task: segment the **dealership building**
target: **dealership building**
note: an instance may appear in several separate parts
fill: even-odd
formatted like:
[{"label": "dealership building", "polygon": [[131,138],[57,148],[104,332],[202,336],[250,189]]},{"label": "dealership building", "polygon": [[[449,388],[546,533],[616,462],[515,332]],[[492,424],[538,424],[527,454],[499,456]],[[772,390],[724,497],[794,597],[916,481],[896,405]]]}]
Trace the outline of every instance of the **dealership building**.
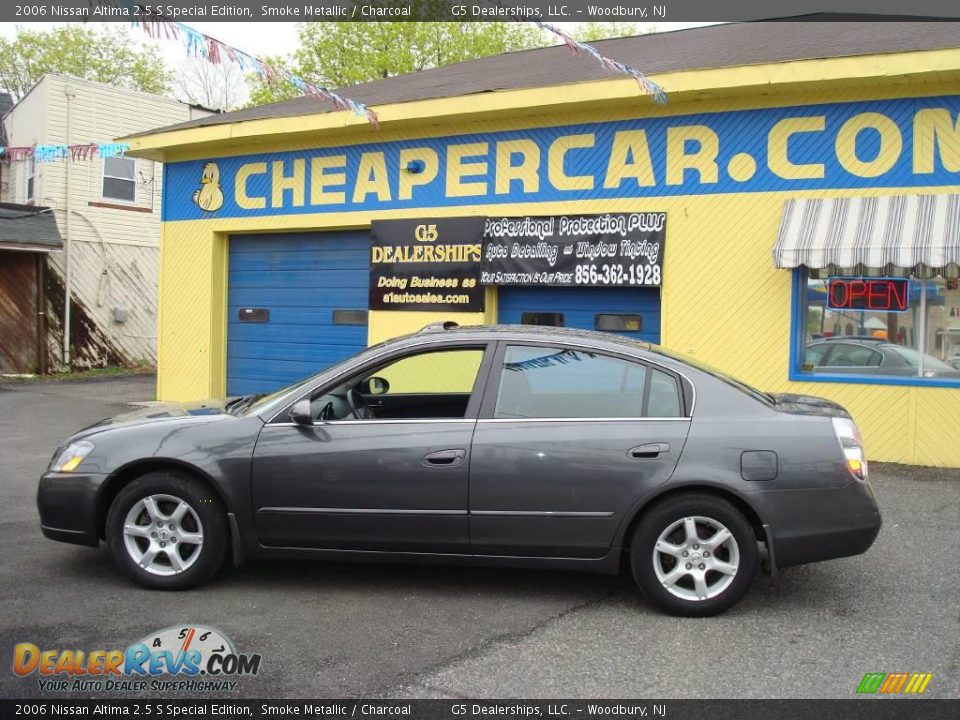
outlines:
[{"label": "dealership building", "polygon": [[771,392],[814,394],[838,401],[851,410],[874,460],[960,468],[960,26],[954,23],[765,22],[713,26],[595,43],[602,54],[641,69],[666,90],[668,104],[656,105],[632,78],[607,73],[593,60],[556,47],[501,55],[348,88],[342,93],[375,109],[380,127],[311,96],[223,114],[125,138],[133,155],[165,163],[159,304],[158,395],[161,400],[188,400],[272,390],[383,340],[440,321],[557,325],[618,333],[663,345]]}]

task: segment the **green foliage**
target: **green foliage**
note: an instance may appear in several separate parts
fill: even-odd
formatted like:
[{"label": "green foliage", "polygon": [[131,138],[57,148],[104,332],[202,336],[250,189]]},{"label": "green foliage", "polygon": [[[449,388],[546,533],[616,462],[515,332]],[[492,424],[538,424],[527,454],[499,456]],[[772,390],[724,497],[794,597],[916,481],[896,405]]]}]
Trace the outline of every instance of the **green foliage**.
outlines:
[{"label": "green foliage", "polygon": [[[298,29],[299,46],[290,59],[278,63],[293,73],[318,85],[334,89],[506,52],[544,46],[545,39],[537,28],[531,25],[508,22],[326,22],[301,24]],[[282,81],[271,84],[256,76],[247,78],[251,81],[251,106],[296,97],[299,93],[288,82]]]},{"label": "green foliage", "polygon": [[12,40],[0,38],[0,86],[19,99],[46,73],[57,73],[105,83],[115,86],[152,93],[163,93],[167,92],[172,76],[155,47],[138,47],[127,30],[117,25],[109,25],[98,32],[87,26],[69,25],[56,27],[48,31],[35,31],[18,25],[16,37]]}]

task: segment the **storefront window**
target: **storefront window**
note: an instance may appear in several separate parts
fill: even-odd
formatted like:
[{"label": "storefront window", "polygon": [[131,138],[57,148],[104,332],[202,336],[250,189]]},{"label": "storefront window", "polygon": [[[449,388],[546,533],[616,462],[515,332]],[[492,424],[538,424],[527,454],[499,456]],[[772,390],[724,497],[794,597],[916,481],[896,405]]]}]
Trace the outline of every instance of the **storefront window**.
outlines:
[{"label": "storefront window", "polygon": [[915,383],[944,382],[960,384],[960,291],[957,280],[939,277],[899,279],[830,276],[801,269],[798,284],[800,313],[794,364],[795,379],[825,379]]}]

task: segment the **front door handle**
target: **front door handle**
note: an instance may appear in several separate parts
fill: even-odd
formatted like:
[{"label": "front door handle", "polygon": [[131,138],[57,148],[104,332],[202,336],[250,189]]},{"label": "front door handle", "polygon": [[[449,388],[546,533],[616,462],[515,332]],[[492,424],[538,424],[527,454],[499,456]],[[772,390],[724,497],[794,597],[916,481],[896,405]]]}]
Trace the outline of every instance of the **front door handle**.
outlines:
[{"label": "front door handle", "polygon": [[669,443],[650,443],[637,446],[628,450],[628,457],[635,459],[649,459],[656,458],[668,452],[670,448]]},{"label": "front door handle", "polygon": [[423,464],[432,467],[456,467],[462,464],[466,456],[466,451],[463,449],[452,449],[434,452],[427,455],[423,458]]}]

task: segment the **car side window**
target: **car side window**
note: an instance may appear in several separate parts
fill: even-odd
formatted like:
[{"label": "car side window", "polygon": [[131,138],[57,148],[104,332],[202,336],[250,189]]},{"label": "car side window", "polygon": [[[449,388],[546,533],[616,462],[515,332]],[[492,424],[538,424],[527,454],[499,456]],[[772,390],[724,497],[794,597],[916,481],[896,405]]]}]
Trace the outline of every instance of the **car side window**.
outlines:
[{"label": "car side window", "polygon": [[673,376],[658,370],[652,370],[651,373],[649,394],[647,404],[646,417],[681,417],[680,395],[677,381]]},{"label": "car side window", "polygon": [[830,367],[880,367],[882,357],[880,353],[867,346],[839,343],[831,348],[828,362]]},{"label": "car side window", "polygon": [[824,365],[824,359],[830,346],[826,343],[820,343],[807,346],[804,362],[815,367]]},{"label": "car side window", "polygon": [[464,417],[485,352],[483,348],[465,348],[422,351],[396,358],[374,369],[370,369],[315,394],[311,399],[311,413],[315,421],[398,419],[439,419]]},{"label": "car side window", "polygon": [[680,415],[680,398],[677,384],[671,375],[652,369],[643,364],[582,350],[535,346],[507,346],[499,373],[499,383],[493,417],[498,419],[619,417],[636,418],[644,416],[644,399],[650,377],[650,415],[673,417]]}]

